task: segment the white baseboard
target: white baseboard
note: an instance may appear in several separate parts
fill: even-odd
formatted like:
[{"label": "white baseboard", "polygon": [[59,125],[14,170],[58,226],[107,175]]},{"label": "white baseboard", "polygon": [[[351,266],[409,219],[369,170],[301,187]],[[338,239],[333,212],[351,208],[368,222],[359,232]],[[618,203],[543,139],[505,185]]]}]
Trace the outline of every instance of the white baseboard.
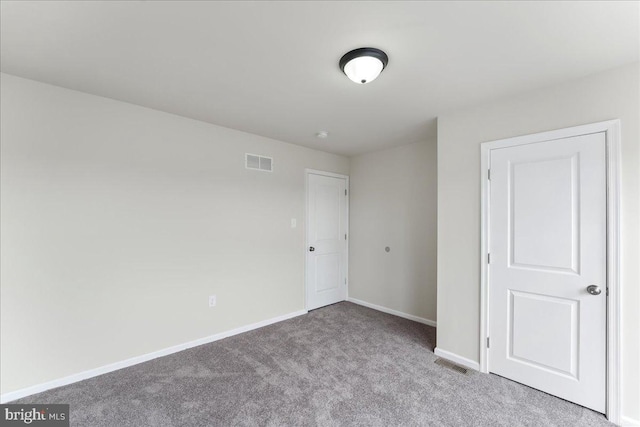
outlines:
[{"label": "white baseboard", "polygon": [[389,314],[404,318],[424,324],[435,327],[437,326],[437,322],[432,320],[401,312],[399,311],[388,308],[353,298],[349,297],[348,296],[347,301],[370,308],[379,311]]},{"label": "white baseboard", "polygon": [[479,371],[479,363],[467,358],[458,355],[445,350],[439,349],[441,348],[436,347],[434,351],[436,355],[445,359],[473,370]]},{"label": "white baseboard", "polygon": [[640,426],[640,420],[633,419],[629,417],[622,416],[620,426],[623,427],[631,427]]},{"label": "white baseboard", "polygon": [[276,317],[227,331],[163,349],[110,364],[71,375],[11,392],[0,395],[0,403],[5,403],[38,393],[84,380],[151,360],[160,357],[219,340],[266,326],[299,316],[307,313],[306,309]]}]

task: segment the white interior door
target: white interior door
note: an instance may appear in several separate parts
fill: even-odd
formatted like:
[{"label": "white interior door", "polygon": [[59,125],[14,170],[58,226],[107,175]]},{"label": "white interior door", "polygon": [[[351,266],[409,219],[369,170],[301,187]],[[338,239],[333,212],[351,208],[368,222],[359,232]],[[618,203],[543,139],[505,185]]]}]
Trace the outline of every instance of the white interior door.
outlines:
[{"label": "white interior door", "polygon": [[606,147],[605,132],[492,150],[490,156],[489,249],[489,367],[490,371],[600,412],[605,412],[606,379]]},{"label": "white interior door", "polygon": [[310,310],[345,300],[347,296],[347,228],[348,212],[347,177],[330,176],[309,172],[307,178],[307,195],[308,199],[307,220],[307,258],[306,281],[307,309]]}]

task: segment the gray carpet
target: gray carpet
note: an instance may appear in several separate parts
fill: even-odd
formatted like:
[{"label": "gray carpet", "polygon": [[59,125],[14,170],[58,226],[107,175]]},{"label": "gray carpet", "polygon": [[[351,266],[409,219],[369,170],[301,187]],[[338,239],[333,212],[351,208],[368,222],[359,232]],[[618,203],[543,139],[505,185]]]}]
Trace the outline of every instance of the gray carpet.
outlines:
[{"label": "gray carpet", "polygon": [[306,315],[273,325],[23,399],[16,403],[70,403],[72,426],[336,426],[340,425],[359,426],[598,426],[610,425],[603,415],[497,376],[471,372],[465,375],[434,363],[435,329],[424,325],[345,302],[313,311]]}]

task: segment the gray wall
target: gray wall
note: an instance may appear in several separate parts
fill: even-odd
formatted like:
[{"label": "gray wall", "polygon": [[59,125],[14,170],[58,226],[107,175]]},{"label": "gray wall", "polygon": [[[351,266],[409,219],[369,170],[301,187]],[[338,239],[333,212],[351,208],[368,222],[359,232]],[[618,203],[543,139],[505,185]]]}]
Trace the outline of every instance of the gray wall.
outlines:
[{"label": "gray wall", "polygon": [[[108,99],[1,74],[1,234],[1,389],[4,393],[304,309],[304,169],[309,167],[348,175],[348,159]],[[274,173],[251,171],[244,168],[245,151],[274,157]],[[208,308],[209,294],[217,294],[218,306]],[[290,218],[298,218],[298,228],[290,228]]]},{"label": "gray wall", "polygon": [[[408,314],[436,321],[436,158],[436,141],[428,141],[371,153],[351,158],[351,204],[350,225],[351,229],[349,297],[354,298]],[[392,250],[388,253],[383,250],[387,245]]]},{"label": "gray wall", "polygon": [[623,415],[640,421],[640,362],[639,343],[640,317],[638,308],[640,304],[639,200],[640,138],[640,70],[637,63],[554,87],[458,112],[441,115],[438,120],[438,326],[437,347],[475,361],[479,361],[480,277],[480,143],[515,136],[619,118],[622,126],[622,254],[623,353],[622,378],[624,394]]}]

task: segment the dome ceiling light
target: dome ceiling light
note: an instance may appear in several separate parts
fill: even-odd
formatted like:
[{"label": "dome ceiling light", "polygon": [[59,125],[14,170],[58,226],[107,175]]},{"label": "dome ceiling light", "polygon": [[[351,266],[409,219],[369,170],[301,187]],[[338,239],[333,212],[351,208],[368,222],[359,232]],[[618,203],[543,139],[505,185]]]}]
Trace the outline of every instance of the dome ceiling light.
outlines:
[{"label": "dome ceiling light", "polygon": [[345,73],[349,79],[358,84],[366,84],[376,79],[388,64],[388,57],[385,52],[379,49],[368,47],[364,47],[353,50],[343,55],[339,62],[340,69]]}]

